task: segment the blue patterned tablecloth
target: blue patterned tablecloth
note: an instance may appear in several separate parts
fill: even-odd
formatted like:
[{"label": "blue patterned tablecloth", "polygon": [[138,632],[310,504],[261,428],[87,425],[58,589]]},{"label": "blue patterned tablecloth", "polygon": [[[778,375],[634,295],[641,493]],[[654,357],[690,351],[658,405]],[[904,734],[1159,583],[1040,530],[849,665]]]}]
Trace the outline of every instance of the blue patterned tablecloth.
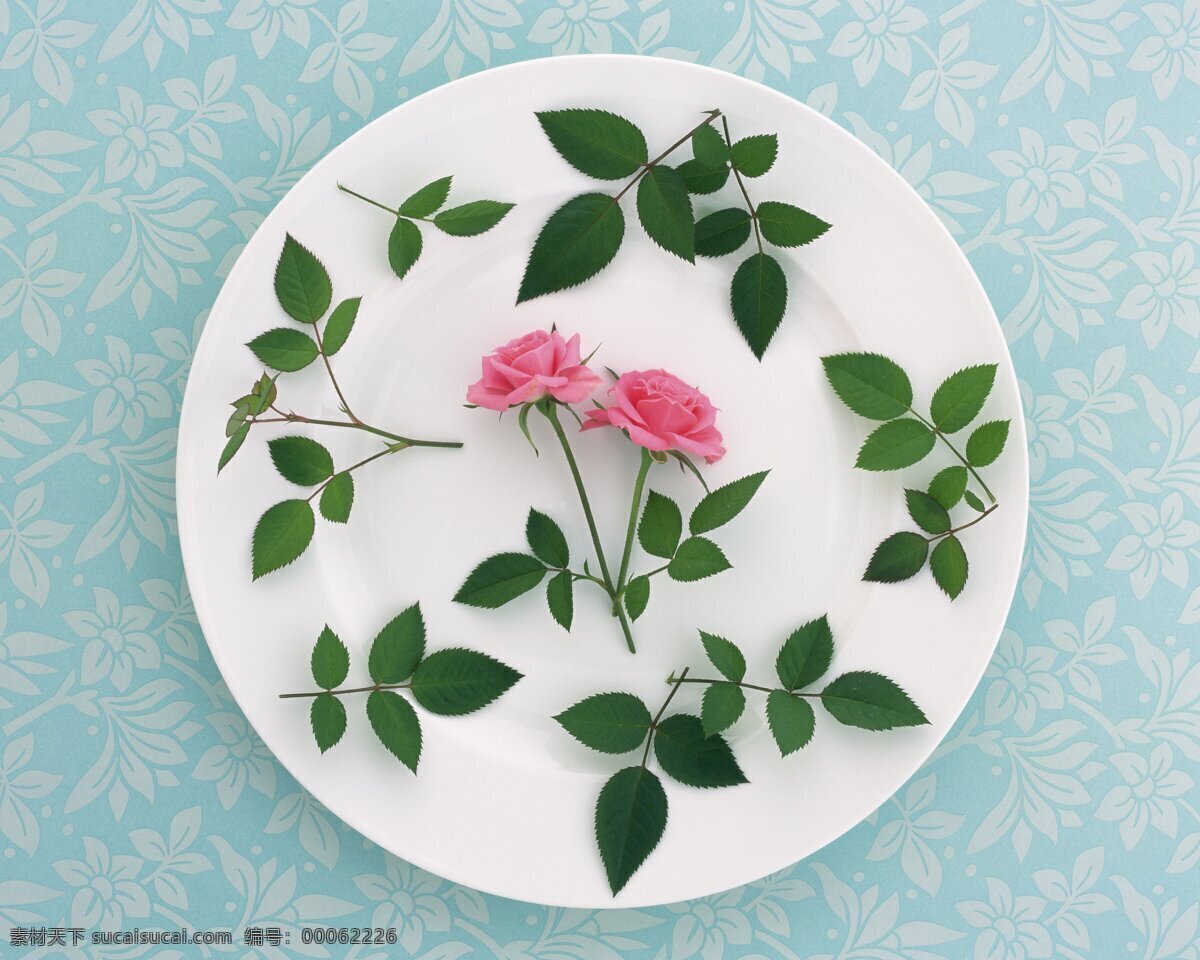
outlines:
[{"label": "blue patterned tablecloth", "polygon": [[[1113,0],[407,0],[124,0],[0,0],[0,887],[0,955],[22,955],[7,927],[233,929],[236,943],[205,954],[281,955],[277,948],[242,944],[245,927],[293,931],[289,955],[539,958],[699,957],[1196,960],[1200,883],[1200,664],[1200,374],[1200,2]],[[481,895],[419,871],[368,843],[303,793],[248,727],[208,657],[183,580],[172,501],[176,424],[191,351],[223,277],[265,214],[316,159],[372,117],[452,77],[523,58],[607,50],[687,59],[744,74],[790,93],[840,122],[897,168],[942,217],[977,269],[1002,320],[1022,382],[1033,468],[1029,544],[1015,605],[988,676],[944,746],[897,796],[842,840],[784,873],[715,897],[658,909],[590,913],[533,906]],[[299,947],[301,926],[396,926],[400,948]],[[91,948],[91,955],[172,957],[201,949]]]}]

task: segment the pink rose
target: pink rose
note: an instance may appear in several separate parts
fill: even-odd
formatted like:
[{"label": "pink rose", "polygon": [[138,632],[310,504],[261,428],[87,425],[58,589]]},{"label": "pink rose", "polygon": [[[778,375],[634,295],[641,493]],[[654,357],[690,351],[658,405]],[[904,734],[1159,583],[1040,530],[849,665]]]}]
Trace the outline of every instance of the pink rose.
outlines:
[{"label": "pink rose", "polygon": [[588,411],[584,430],[605,426],[613,426],[626,431],[633,442],[649,450],[658,452],[674,450],[703,457],[712,465],[726,453],[720,432],[715,427],[716,409],[703,393],[662,369],[645,371],[633,371],[623,374],[608,393],[614,403],[606,408]]},{"label": "pink rose", "polygon": [[482,358],[482,378],[468,387],[467,402],[499,411],[541,399],[548,395],[563,403],[577,403],[587,398],[602,380],[587,367],[581,364],[579,334],[567,341],[556,331],[537,330],[497,348],[490,354]]}]

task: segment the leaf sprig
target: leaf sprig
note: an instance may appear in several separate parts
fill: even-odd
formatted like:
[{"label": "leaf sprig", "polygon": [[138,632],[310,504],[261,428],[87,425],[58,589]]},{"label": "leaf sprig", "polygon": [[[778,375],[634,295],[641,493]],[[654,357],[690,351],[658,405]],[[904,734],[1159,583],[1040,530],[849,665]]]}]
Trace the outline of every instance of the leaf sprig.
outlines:
[{"label": "leaf sprig", "polygon": [[[383,439],[383,448],[347,467],[337,468],[327,447],[309,437],[296,435],[273,438],[267,442],[273,465],[283,478],[299,486],[313,489],[307,497],[286,499],[269,508],[257,522],[252,542],[252,577],[256,579],[293,562],[307,549],[315,530],[314,498],[323,517],[330,522],[347,523],[354,501],[354,471],[384,456],[413,447],[461,448],[460,442],[420,439],[404,436],[367,424],[353,412],[330,360],[345,344],[354,327],[361,302],[359,296],[343,300],[331,309],[333,287],[326,268],[308,249],[287,234],[275,272],[274,287],[279,306],[299,327],[274,327],[246,344],[262,364],[278,372],[273,377],[264,373],[247,394],[232,402],[234,410],[226,425],[227,441],[218,461],[218,472],[224,469],[242,447],[252,428],[258,424],[289,423],[354,429]],[[303,370],[320,358],[337,397],[344,420],[319,419],[283,409],[279,400],[279,375]]]},{"label": "leaf sprig", "polygon": [[[529,257],[516,303],[576,286],[601,272],[615,257],[625,236],[625,218],[619,201],[636,186],[636,212],[646,234],[657,246],[691,264],[696,256],[719,257],[738,251],[754,233],[757,249],[736,271],[731,282],[730,303],[734,320],[756,357],[761,359],[782,320],[787,304],[787,281],[779,262],[764,250],[764,242],[786,248],[804,245],[823,235],[831,225],[805,210],[776,200],[753,204],[744,180],[764,175],[773,167],[779,148],[776,134],[761,134],[732,140],[727,119],[719,110],[708,111],[703,120],[651,160],[643,131],[625,117],[600,109],[566,109],[536,113],[539,123],[559,155],[575,169],[598,180],[629,180],[617,193],[589,192],[572,198],[554,212],[540,231]],[[696,220],[691,196],[713,194],[726,184],[731,170],[746,207],[725,207]],[[690,141],[694,157],[675,167],[663,161]],[[723,134],[712,125],[720,118]]]},{"label": "leaf sprig", "polygon": [[322,754],[341,741],[347,726],[347,712],[342,697],[367,692],[365,709],[370,725],[384,747],[415,774],[422,751],[422,734],[419,718],[411,703],[395,691],[407,689],[418,705],[434,715],[459,716],[475,712],[497,699],[523,677],[518,671],[482,653],[458,647],[425,653],[426,628],[419,604],[414,604],[389,621],[373,640],[368,658],[369,685],[341,687],[349,675],[350,659],[348,648],[327,625],[319,635],[311,655],[311,671],[317,691],[281,694],[281,699],[311,698],[310,721],[316,743]]},{"label": "leaf sprig", "polygon": [[[857,456],[856,467],[874,472],[904,469],[923,460],[940,441],[961,462],[938,471],[925,490],[905,489],[905,502],[909,515],[922,532],[904,531],[891,535],[878,545],[862,577],[866,581],[892,583],[912,578],[928,563],[936,583],[952,601],[960,595],[968,579],[968,560],[959,535],[992,514],[1000,505],[978,470],[995,462],[1002,452],[1009,434],[1010,420],[989,420],[973,428],[962,452],[950,436],[966,429],[978,418],[993,387],[998,365],[984,364],[964,368],[947,377],[933,393],[928,418],[916,412],[910,377],[895,361],[875,353],[847,353],[821,358],[830,385],[845,405],[864,418],[883,422],[868,435]],[[974,511],[971,519],[955,524],[950,511],[963,501]],[[988,501],[988,506],[968,485],[973,479]]]}]

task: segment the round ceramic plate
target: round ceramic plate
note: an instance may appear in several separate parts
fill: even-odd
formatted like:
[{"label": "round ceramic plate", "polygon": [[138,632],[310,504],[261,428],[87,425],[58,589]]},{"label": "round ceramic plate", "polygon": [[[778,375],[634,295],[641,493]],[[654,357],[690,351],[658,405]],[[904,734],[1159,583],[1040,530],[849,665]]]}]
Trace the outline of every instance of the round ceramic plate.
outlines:
[{"label": "round ceramic plate", "polygon": [[[1013,597],[1027,517],[1027,465],[1017,384],[1001,331],[976,276],[936,216],[898,175],[835,123],[782,94],[712,69],[659,59],[591,56],[522,63],[456,81],[403,104],[332,150],[269,214],[235,265],[210,315],[188,382],[178,453],[179,525],[188,578],[202,627],[228,687],[264,741],[297,779],[336,815],[396,855],[454,881],[511,898],[576,907],[649,905],[704,895],[760,878],[816,851],[867,817],[918,769],[960,713],[987,665]],[[542,454],[535,457],[515,421],[462,405],[482,354],[513,337],[554,324],[598,351],[594,363],[620,370],[665,367],[704,390],[717,406],[728,454],[704,472],[713,486],[768,467],[772,473],[747,511],[716,535],[734,569],[691,585],[656,579],[651,607],[635,626],[640,652],[628,654],[599,591],[576,590],[575,626],[568,635],[550,619],[540,590],[491,612],[451,601],[469,569],[489,553],[522,548],[525,516],[532,505],[560,520],[575,558],[590,553],[573,486],[545,424],[531,420]],[[761,363],[749,351],[729,315],[728,290],[736,256],[687,265],[652,245],[638,226],[628,197],[626,241],[612,264],[582,287],[515,306],[516,292],[533,239],[549,214],[573,194],[607,188],[574,171],[550,147],[533,112],[581,105],[612,109],[642,126],[653,154],[695,123],[701,110],[720,107],[736,135],[777,132],[780,156],[772,172],[750,183],[753,197],[798,203],[834,225],[825,238],[780,256],[791,286],[787,316]],[[756,700],[728,733],[750,784],[702,791],[669,783],[670,819],[662,842],[617,898],[609,892],[592,831],[596,795],[607,776],[630,761],[592,753],[559,729],[552,716],[595,691],[627,690],[660,705],[670,672],[704,663],[698,628],[730,637],[746,651],[750,676],[772,677],[776,650],[794,627],[827,612],[838,644],[834,671],[869,667],[897,679],[926,711],[929,726],[879,734],[843,727],[819,711],[817,735],[807,749],[781,760]],[[360,470],[349,524],[319,524],[310,549],[294,565],[251,582],[250,533],[265,508],[296,493],[271,467],[260,426],[230,466],[216,475],[229,405],[261,372],[245,341],[287,320],[274,299],[271,277],[286,231],[316,252],[332,275],[335,299],[363,296],[355,331],[333,363],[357,415],[400,434],[464,440],[461,451],[409,450]],[[963,595],[951,604],[926,572],[902,585],[865,584],[861,572],[878,541],[909,528],[901,491],[953,461],[942,448],[908,474],[871,474],[852,467],[869,425],[844,408],[825,383],[819,356],[853,349],[882,352],[905,365],[924,405],[943,376],[970,363],[1000,362],[1000,372],[983,416],[1014,421],[1006,453],[985,474],[1002,507],[964,537],[972,573]],[[526,678],[485,711],[463,718],[422,717],[426,742],[415,778],[377,743],[357,702],[342,742],[323,757],[312,742],[306,701],[280,700],[277,693],[310,689],[309,650],[325,623],[351,648],[351,680],[365,677],[367,645],[385,622],[417,600],[425,612],[430,650],[462,643],[518,667]],[[389,216],[337,191],[337,182],[395,204],[425,182],[453,173],[452,203],[490,197],[518,204],[500,226],[474,239],[444,237],[427,228],[423,258],[402,282],[388,268]],[[585,433],[575,444],[610,553],[620,549],[638,455],[618,431]],[[336,399],[315,365],[282,378],[282,405],[318,417],[337,417]],[[378,448],[365,434],[313,427],[339,463],[355,462]],[[654,469],[650,486],[690,507],[701,493],[694,479],[671,466]],[[717,196],[696,198],[698,215],[736,201],[732,182]],[[673,706],[697,711],[701,687],[684,687]]]}]

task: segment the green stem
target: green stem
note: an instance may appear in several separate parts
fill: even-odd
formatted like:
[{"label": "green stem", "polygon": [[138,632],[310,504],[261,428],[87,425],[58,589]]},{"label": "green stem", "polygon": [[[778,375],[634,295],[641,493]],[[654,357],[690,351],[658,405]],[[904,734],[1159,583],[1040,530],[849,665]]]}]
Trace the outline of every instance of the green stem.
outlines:
[{"label": "green stem", "polygon": [[673,687],[650,724],[650,728],[641,764],[645,768],[653,739],[658,724],[671,701],[679,690],[681,684],[689,681],[685,680],[689,668],[685,668],[678,679],[672,679]]},{"label": "green stem", "polygon": [[628,568],[631,558],[633,542],[635,537],[637,521],[647,475],[653,461],[649,451],[643,447],[641,461],[634,487],[631,507],[621,566],[616,585],[618,603],[627,583]]},{"label": "green stem", "polygon": [[322,493],[337,473],[350,473],[367,464],[384,456],[394,453],[403,448],[397,448],[393,446],[387,446],[382,450],[342,470],[337,472],[318,486],[305,500],[310,501]]},{"label": "green stem", "polygon": [[966,468],[983,490],[992,504],[997,504],[997,499],[975,468],[966,458],[934,424],[926,419],[914,409],[910,408],[910,413],[934,433]]},{"label": "green stem", "polygon": [[612,203],[616,203],[652,169],[677,149],[689,140],[698,129],[712,123],[712,121],[722,115],[719,110],[708,111],[705,120],[696,125],[655,158],[647,162],[637,174],[612,198]]},{"label": "green stem", "polygon": [[461,448],[464,443],[455,441],[438,441],[409,438],[386,431],[361,422],[345,421],[336,421],[309,417],[291,412],[284,412],[274,408],[281,415],[276,418],[257,417],[251,422],[260,423],[287,422],[297,422],[317,425],[359,429],[407,446],[443,448]]},{"label": "green stem", "polygon": [[[677,685],[683,683],[699,683],[712,685],[721,684],[734,685],[746,689],[750,689],[770,694],[783,688],[774,688],[766,687],[741,681],[734,681],[726,679],[700,678],[684,679],[687,672],[686,668],[678,679],[673,676],[666,681]],[[784,690],[791,696],[816,699],[821,699],[824,695],[820,693],[802,693]]]},{"label": "green stem", "polygon": [[[745,200],[754,230],[758,250],[760,255],[764,253],[763,245],[756,207],[753,203],[740,173],[730,157],[730,165],[736,181]],[[726,117],[722,117],[722,122],[725,143],[732,154],[732,141]]]},{"label": "green stem", "polygon": [[954,527],[944,533],[926,539],[932,542],[950,536],[954,535],[980,522],[993,512],[998,509],[998,504],[992,504],[988,509],[972,520],[957,527]]},{"label": "green stem", "polygon": [[337,187],[339,190],[390,213],[395,216],[400,216],[398,209],[391,208],[379,202],[357,192],[339,183]]},{"label": "green stem", "polygon": [[339,695],[366,692],[373,692],[379,690],[388,690],[403,689],[411,687],[411,683],[403,683],[401,684],[376,684],[369,686],[353,688],[347,688],[309,692],[290,693],[278,695],[280,699],[299,698],[314,698],[327,693],[334,695]]}]

